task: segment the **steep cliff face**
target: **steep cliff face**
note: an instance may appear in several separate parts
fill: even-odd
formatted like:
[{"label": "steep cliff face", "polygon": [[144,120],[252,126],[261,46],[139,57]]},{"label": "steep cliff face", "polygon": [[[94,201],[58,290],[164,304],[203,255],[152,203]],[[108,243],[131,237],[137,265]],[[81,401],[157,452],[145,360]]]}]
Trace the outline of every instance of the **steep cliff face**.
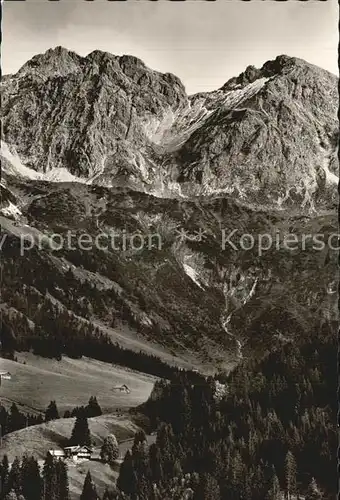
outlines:
[{"label": "steep cliff face", "polygon": [[172,74],[161,74],[147,68],[142,61],[132,56],[118,57],[95,50],[84,59],[62,48],[56,48],[32,59],[20,71],[3,82],[3,136],[12,154],[17,154],[26,166],[39,172],[47,173],[51,170],[63,168],[73,175],[91,181],[101,181],[110,184],[149,183],[153,178],[156,170],[152,160],[152,151],[148,151],[148,141],[146,130],[156,134],[157,123],[168,109],[177,108],[187,101],[183,84]]},{"label": "steep cliff face", "polygon": [[132,56],[119,57],[95,50],[85,58],[59,47],[30,59],[16,74],[6,77],[2,84],[2,100],[3,138],[12,154],[18,155],[24,165],[53,179],[66,180],[67,173],[86,182],[108,186],[126,186],[159,196],[184,197],[227,193],[238,199],[259,205],[279,208],[294,207],[308,211],[329,207],[336,203],[338,122],[337,117],[338,101],[336,76],[296,58],[280,56],[259,69],[250,66],[240,75],[230,80],[219,90],[188,97],[180,80],[172,74],[161,74],[146,67],[142,61]]}]

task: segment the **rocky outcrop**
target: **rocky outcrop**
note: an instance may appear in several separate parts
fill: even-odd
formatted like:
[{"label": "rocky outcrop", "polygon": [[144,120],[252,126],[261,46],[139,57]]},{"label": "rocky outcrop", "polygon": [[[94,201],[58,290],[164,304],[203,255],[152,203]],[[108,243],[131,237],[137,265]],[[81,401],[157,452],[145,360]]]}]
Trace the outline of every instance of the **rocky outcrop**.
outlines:
[{"label": "rocky outcrop", "polygon": [[338,100],[335,75],[297,59],[282,56],[265,64],[260,70],[250,67],[237,78],[229,81],[222,89],[225,95],[240,94],[239,102],[229,104],[228,100],[216,109],[179,149],[173,161],[180,165],[180,181],[187,183],[189,192],[191,183],[196,182],[201,185],[202,191],[210,194],[218,192],[232,193],[243,200],[265,206],[289,207],[296,206],[308,209],[315,209],[336,204],[337,169],[338,122],[336,113]]}]

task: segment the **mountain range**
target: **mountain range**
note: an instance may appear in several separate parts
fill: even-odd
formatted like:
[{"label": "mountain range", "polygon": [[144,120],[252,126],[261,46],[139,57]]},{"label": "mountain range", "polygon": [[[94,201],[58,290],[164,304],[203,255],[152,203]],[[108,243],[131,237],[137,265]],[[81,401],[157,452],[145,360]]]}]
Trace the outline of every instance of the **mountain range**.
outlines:
[{"label": "mountain range", "polygon": [[[300,249],[305,234],[322,234],[325,240],[337,231],[338,142],[339,138],[337,76],[300,59],[282,55],[258,68],[251,66],[217,90],[188,96],[178,77],[149,69],[139,58],[95,51],[84,57],[58,46],[32,58],[16,74],[3,76],[1,87],[2,142],[1,225],[7,239],[3,247],[4,290],[1,305],[7,322],[22,314],[33,324],[39,321],[23,302],[47,300],[57,305],[60,316],[70,310],[80,321],[90,321],[114,336],[132,334],[148,348],[155,344],[184,360],[193,360],[206,370],[230,367],[242,357],[256,355],[278,344],[323,328],[335,328],[337,320],[336,288],[337,252],[327,244],[322,250],[314,248],[310,240]],[[159,234],[162,248],[89,249],[32,249],[19,255],[17,245],[24,233],[37,240],[57,233],[65,237],[70,230],[74,236],[116,233],[121,238],[127,234]],[[293,251],[278,243],[259,253],[260,235],[295,235],[300,247]],[[232,247],[225,238],[234,231],[235,238],[248,233],[254,240],[253,248]],[[20,282],[20,301],[12,285]]]}]

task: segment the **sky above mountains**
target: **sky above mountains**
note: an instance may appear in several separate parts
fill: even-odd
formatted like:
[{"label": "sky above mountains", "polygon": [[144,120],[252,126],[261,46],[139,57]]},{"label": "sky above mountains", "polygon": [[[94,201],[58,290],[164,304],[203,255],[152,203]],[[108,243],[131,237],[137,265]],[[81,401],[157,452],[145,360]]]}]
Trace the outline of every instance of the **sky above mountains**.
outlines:
[{"label": "sky above mountains", "polygon": [[255,0],[248,2],[221,0],[214,2],[197,1],[173,2],[162,0],[155,2],[144,0],[130,0],[126,2],[112,2],[105,0],[63,0],[52,2],[45,0],[27,0],[23,2],[4,2],[3,7],[2,73],[15,73],[29,58],[59,44],[84,56],[95,49],[104,50],[118,55],[129,54],[139,57],[151,68],[164,72],[171,72],[180,77],[189,93],[217,89],[231,77],[240,74],[249,63],[259,67],[266,61],[282,54],[299,57],[337,74],[338,14],[337,0],[300,2],[278,2]]}]

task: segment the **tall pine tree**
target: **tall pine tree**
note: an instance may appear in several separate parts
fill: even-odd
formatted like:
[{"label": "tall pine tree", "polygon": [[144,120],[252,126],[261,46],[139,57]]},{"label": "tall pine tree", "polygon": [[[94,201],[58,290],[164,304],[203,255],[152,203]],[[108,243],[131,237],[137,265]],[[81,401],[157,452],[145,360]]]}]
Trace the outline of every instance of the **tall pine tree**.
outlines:
[{"label": "tall pine tree", "polygon": [[91,437],[87,418],[84,410],[79,412],[77,417],[73,428],[71,437],[69,441],[69,445],[71,446],[84,445],[91,446]]},{"label": "tall pine tree", "polygon": [[308,487],[307,494],[306,492],[305,500],[321,500],[323,496],[314,478],[313,477]]},{"label": "tall pine tree", "polygon": [[272,476],[270,479],[270,488],[266,496],[267,500],[280,500],[281,498],[280,486],[278,478],[274,469]]},{"label": "tall pine tree", "polygon": [[45,460],[43,468],[43,500],[58,500],[57,494],[58,494],[57,484],[57,480],[56,463],[53,457],[49,454],[47,454]]},{"label": "tall pine tree", "polygon": [[23,495],[26,500],[41,500],[42,496],[42,479],[40,473],[39,465],[34,457],[25,457],[24,455],[22,462],[21,469],[21,473],[22,491]]},{"label": "tall pine tree", "polygon": [[80,497],[80,500],[98,500],[98,497],[94,483],[93,483],[90,471],[88,471],[85,479],[83,488],[82,493]]},{"label": "tall pine tree", "polygon": [[212,475],[208,474],[201,474],[200,481],[198,487],[195,493],[194,500],[220,500],[221,496],[220,489],[219,485],[217,481]]},{"label": "tall pine tree", "polygon": [[159,448],[156,443],[155,443],[150,446],[149,451],[149,460],[151,475],[151,479],[153,483],[158,483],[162,481],[163,479],[163,473],[161,459],[161,454]]},{"label": "tall pine tree", "polygon": [[137,490],[137,477],[134,468],[134,464],[132,454],[129,449],[126,453],[122,464],[121,464],[119,476],[117,482],[117,487],[122,491],[133,498],[136,494]]},{"label": "tall pine tree", "polygon": [[86,411],[86,416],[89,418],[98,416],[102,415],[102,411],[99,405],[96,397],[91,396],[89,400],[88,404],[85,409]]},{"label": "tall pine tree", "polygon": [[290,500],[296,492],[296,475],[297,471],[296,462],[293,454],[288,450],[285,460],[285,493],[287,500]]},{"label": "tall pine tree", "polygon": [[21,468],[19,459],[16,457],[13,462],[9,473],[8,485],[8,489],[9,491],[13,490],[18,496],[21,492]]},{"label": "tall pine tree", "polygon": [[50,403],[46,410],[45,415],[45,422],[47,422],[53,420],[59,419],[59,414],[56,403],[54,400],[50,402]]},{"label": "tall pine tree", "polygon": [[58,500],[69,500],[69,483],[67,471],[67,466],[65,462],[62,460],[60,458],[56,464],[56,470],[58,489]]},{"label": "tall pine tree", "polygon": [[8,490],[9,470],[9,463],[7,455],[4,455],[4,456],[1,463],[1,475],[0,492],[3,496],[4,495],[10,490]]}]

